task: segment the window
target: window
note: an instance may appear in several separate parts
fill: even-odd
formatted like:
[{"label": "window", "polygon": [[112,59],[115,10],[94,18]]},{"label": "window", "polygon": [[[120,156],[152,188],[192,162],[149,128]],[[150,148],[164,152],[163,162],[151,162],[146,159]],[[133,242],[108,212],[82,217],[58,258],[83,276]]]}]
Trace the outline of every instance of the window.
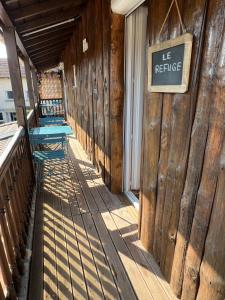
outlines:
[{"label": "window", "polygon": [[0,112],[0,124],[4,123],[3,114],[4,113]]},{"label": "window", "polygon": [[8,100],[12,100],[13,98],[13,91],[6,91],[6,95]]},{"label": "window", "polygon": [[16,121],[17,120],[16,115],[16,113],[14,112],[10,112],[10,115],[11,121]]}]

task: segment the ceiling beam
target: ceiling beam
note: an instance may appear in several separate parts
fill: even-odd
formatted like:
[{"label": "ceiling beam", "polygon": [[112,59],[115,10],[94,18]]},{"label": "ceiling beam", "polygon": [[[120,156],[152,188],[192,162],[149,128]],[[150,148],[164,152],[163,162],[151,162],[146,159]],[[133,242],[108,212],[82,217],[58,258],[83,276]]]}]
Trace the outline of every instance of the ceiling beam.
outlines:
[{"label": "ceiling beam", "polygon": [[49,0],[47,1],[34,3],[26,6],[25,7],[21,7],[10,12],[10,14],[15,22],[21,21],[22,19],[27,18],[35,17],[41,14],[49,13],[50,12],[51,14],[51,11],[70,6],[78,6],[84,3],[84,0],[63,0],[65,1],[59,0]]},{"label": "ceiling beam", "polygon": [[66,46],[66,45],[70,38],[67,37],[67,38],[59,40],[53,41],[51,41],[48,43],[45,42],[45,43],[34,46],[31,47],[27,49],[29,52],[30,53],[33,51],[37,50],[46,49],[49,47],[49,48],[55,46],[62,45]]},{"label": "ceiling beam", "polygon": [[42,53],[35,53],[35,54],[31,56],[33,60],[34,59],[39,58],[39,57],[43,57],[47,55],[50,55],[57,52],[60,53],[61,53],[61,52],[64,48],[65,47],[61,47],[57,49],[53,48],[49,50]]},{"label": "ceiling beam", "polygon": [[25,34],[25,33],[34,31],[41,28],[46,27],[50,25],[59,23],[60,22],[74,17],[75,18],[81,15],[82,9],[81,7],[77,7],[79,8],[75,8],[55,13],[55,14],[47,16],[48,17],[41,17],[37,19],[33,20],[17,26],[17,29],[20,34]]},{"label": "ceiling beam", "polygon": [[50,47],[46,49],[39,51],[34,52],[29,56],[32,58],[35,56],[48,53],[49,52],[53,51],[57,51],[65,48],[65,47],[64,43],[63,45],[60,45],[56,47],[57,46],[51,47]]},{"label": "ceiling beam", "polygon": [[43,64],[37,65],[37,67],[39,71],[43,71],[54,68],[54,66],[55,68],[58,64],[57,60],[56,62],[53,62],[49,64]]},{"label": "ceiling beam", "polygon": [[38,64],[47,62],[51,62],[53,60],[57,60],[58,62],[59,58],[59,55],[55,55],[51,57],[43,58],[39,60],[34,61],[34,64]]},{"label": "ceiling beam", "polygon": [[44,37],[53,33],[57,33],[61,31],[65,32],[65,30],[69,30],[73,31],[75,25],[75,21],[68,23],[60,25],[61,26],[54,27],[44,31],[35,33],[27,36],[24,36],[23,39],[24,42],[36,39],[38,37]]},{"label": "ceiling beam", "polygon": [[64,32],[60,32],[60,34],[51,34],[48,36],[40,38],[42,37],[40,37],[33,40],[32,41],[24,42],[25,46],[27,49],[33,46],[48,42],[49,41],[59,40],[63,40],[63,39],[71,37],[72,33],[73,32],[68,32],[62,31]]},{"label": "ceiling beam", "polygon": [[32,60],[34,60],[34,63],[45,58],[54,57],[60,57],[61,53],[61,51],[59,51],[52,53],[47,53],[46,55],[46,53],[41,56],[41,55],[36,57]]},{"label": "ceiling beam", "polygon": [[48,51],[54,48],[57,49],[61,47],[64,47],[65,49],[65,43],[61,43],[57,45],[55,45],[44,47],[41,49],[35,49],[37,48],[33,49],[30,49],[29,52],[30,56],[33,57],[31,56],[37,53],[42,53],[46,51]]}]

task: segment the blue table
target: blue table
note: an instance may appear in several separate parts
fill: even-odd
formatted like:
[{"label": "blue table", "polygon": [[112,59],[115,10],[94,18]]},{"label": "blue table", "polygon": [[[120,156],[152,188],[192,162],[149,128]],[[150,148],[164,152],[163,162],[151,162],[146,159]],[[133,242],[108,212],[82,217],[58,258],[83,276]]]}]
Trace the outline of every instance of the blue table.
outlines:
[{"label": "blue table", "polygon": [[29,134],[34,135],[49,135],[53,134],[53,135],[57,134],[61,134],[65,133],[67,135],[72,135],[73,133],[73,132],[70,126],[52,126],[48,127],[38,127],[30,130]]}]

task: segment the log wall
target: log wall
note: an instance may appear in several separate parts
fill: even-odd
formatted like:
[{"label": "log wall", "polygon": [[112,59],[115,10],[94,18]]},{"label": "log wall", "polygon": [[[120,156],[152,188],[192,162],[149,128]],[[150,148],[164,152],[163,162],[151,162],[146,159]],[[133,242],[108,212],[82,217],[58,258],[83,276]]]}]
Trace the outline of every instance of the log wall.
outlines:
[{"label": "log wall", "polygon": [[[178,0],[182,17],[188,32],[193,34],[194,38],[189,90],[186,94],[149,93],[146,88],[144,104],[141,181],[139,234],[143,244],[154,256],[176,295],[183,300],[203,299],[208,300],[223,300],[225,296],[225,231],[224,183],[225,145],[225,36],[225,0]],[[124,48],[124,17],[110,12],[110,1],[96,0],[88,2],[88,6],[75,29],[74,35],[63,56],[68,100],[68,119],[88,155],[98,168],[107,184],[116,192],[120,192],[122,188],[123,126],[123,112],[124,92],[123,88]],[[163,41],[177,36],[182,33],[177,13],[174,6],[160,38],[159,32],[172,0],[149,0],[148,35],[149,47],[159,40]],[[89,48],[87,52],[82,53],[82,38],[87,38]],[[73,89],[73,64],[75,68],[77,86]]]},{"label": "log wall", "polygon": [[[221,0],[195,0],[189,1],[179,0],[183,20],[188,31],[194,35],[194,44],[192,59],[189,91],[185,94],[151,93],[146,92],[144,108],[145,113],[143,131],[143,168],[141,193],[140,230],[140,237],[145,247],[153,253],[163,272],[173,289],[176,295],[186,300],[199,299],[225,299],[225,260],[224,255],[225,243],[224,218],[225,214],[224,205],[225,198],[223,182],[224,178],[224,165],[225,129],[224,125],[225,93],[225,53],[224,49],[225,41],[225,2]],[[158,39],[164,40],[175,37],[181,33],[178,16],[174,7],[161,37],[157,36],[171,1],[167,0],[151,0],[149,6],[149,45],[155,44]]]},{"label": "log wall", "polygon": [[[76,133],[78,139],[86,151],[89,157],[97,167],[108,187],[115,192],[121,192],[122,188],[122,148],[123,100],[123,66],[124,56],[123,52],[124,26],[124,16],[116,15],[111,14],[110,0],[97,0],[95,1],[89,1],[87,6],[76,26],[73,36],[63,55],[65,74],[66,87],[68,98],[68,120]],[[88,40],[88,51],[83,52],[83,39]],[[76,87],[74,84],[74,78],[76,81]],[[113,165],[110,161],[114,161]]]}]

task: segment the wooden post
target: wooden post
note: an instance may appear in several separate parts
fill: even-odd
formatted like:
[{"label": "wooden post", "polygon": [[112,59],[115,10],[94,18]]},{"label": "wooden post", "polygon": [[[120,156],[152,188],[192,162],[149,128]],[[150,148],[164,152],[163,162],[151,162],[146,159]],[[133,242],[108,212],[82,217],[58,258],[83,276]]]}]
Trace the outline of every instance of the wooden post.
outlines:
[{"label": "wooden post", "polygon": [[36,72],[34,68],[31,69],[32,74],[32,78],[34,91],[34,98],[36,103],[40,102],[39,101],[39,94],[38,83],[37,76]]},{"label": "wooden post", "polygon": [[62,93],[63,104],[64,116],[65,120],[67,120],[66,109],[65,100],[66,102],[65,96],[64,85],[63,72],[62,70],[60,76],[61,81],[61,85]]},{"label": "wooden post", "polygon": [[23,91],[22,81],[21,77],[19,61],[17,52],[16,43],[15,32],[13,27],[4,27],[3,30],[4,38],[7,52],[9,69],[10,76],[12,87],[15,105],[18,125],[26,127],[27,123],[26,113],[25,106],[25,101]]},{"label": "wooden post", "polygon": [[111,149],[111,192],[118,193],[122,192],[122,185],[123,163],[123,115],[124,93],[124,40],[125,18],[124,16],[116,14],[112,14],[111,35],[111,46],[110,69],[110,107]]},{"label": "wooden post", "polygon": [[16,40],[15,31],[13,27],[8,26],[3,28],[3,32],[7,53],[9,70],[12,87],[13,94],[16,111],[17,120],[18,126],[23,126],[25,130],[26,139],[28,152],[28,158],[30,162],[30,167],[34,176],[33,167],[31,154],[28,134],[27,119],[23,89],[19,61],[17,51],[17,47]]},{"label": "wooden post", "polygon": [[34,115],[36,123],[37,125],[37,117],[36,112],[37,114],[35,107],[35,96],[34,87],[32,82],[31,69],[28,56],[27,58],[26,56],[24,59],[25,70],[27,82],[28,92],[30,104],[31,109],[35,110],[34,111]]},{"label": "wooden post", "polygon": [[29,58],[27,57],[24,58],[25,71],[27,82],[28,92],[30,103],[31,108],[34,109],[35,109],[34,92],[32,81],[31,72],[29,61]]}]

